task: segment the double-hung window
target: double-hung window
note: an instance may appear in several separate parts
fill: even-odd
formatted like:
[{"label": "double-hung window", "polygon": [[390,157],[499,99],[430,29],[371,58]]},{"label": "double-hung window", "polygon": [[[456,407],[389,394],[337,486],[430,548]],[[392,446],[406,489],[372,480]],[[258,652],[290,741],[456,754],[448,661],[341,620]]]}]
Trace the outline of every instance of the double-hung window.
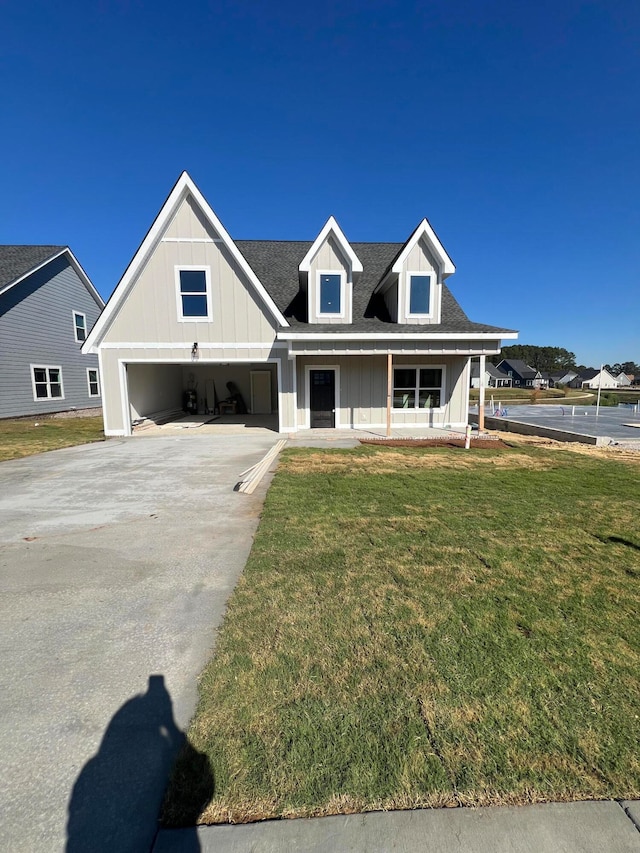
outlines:
[{"label": "double-hung window", "polygon": [[182,321],[194,321],[203,320],[208,321],[212,320],[211,299],[210,269],[206,267],[176,267],[176,280],[178,307],[178,318]]},{"label": "double-hung window", "polygon": [[318,284],[317,313],[320,317],[325,316],[330,317],[343,315],[343,286],[344,274],[337,272],[318,272]]},{"label": "double-hung window", "polygon": [[77,311],[73,311],[73,317],[75,340],[80,343],[85,341],[87,333],[87,323],[85,314]]},{"label": "double-hung window", "polygon": [[393,409],[433,409],[440,408],[444,399],[443,376],[443,367],[405,367],[394,367]]},{"label": "double-hung window", "polygon": [[87,368],[87,373],[88,391],[89,397],[100,397],[100,392],[99,383],[98,370],[94,368]]},{"label": "double-hung window", "polygon": [[64,394],[61,366],[51,366],[31,365],[32,384],[34,400],[59,399],[64,399]]},{"label": "double-hung window", "polygon": [[433,316],[432,305],[433,296],[432,292],[433,276],[430,274],[414,273],[408,273],[408,316],[427,317]]}]

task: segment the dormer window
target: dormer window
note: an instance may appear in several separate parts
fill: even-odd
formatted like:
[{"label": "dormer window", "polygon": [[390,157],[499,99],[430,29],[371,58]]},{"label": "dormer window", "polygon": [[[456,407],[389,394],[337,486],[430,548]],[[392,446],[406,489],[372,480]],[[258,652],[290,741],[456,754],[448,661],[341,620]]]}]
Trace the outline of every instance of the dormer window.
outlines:
[{"label": "dormer window", "polygon": [[319,317],[325,316],[338,317],[343,315],[343,307],[344,301],[343,292],[343,286],[345,279],[344,273],[338,272],[318,272],[318,308],[317,313]]},{"label": "dormer window", "polygon": [[429,274],[415,273],[408,273],[408,308],[407,315],[410,317],[431,317],[433,314],[433,288],[434,276]]}]

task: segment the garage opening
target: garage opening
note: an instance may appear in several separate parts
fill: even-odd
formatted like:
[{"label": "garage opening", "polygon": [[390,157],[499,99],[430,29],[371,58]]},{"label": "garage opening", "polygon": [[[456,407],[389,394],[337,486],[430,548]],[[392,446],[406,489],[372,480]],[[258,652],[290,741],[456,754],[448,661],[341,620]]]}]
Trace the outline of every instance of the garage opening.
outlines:
[{"label": "garage opening", "polygon": [[264,362],[200,363],[131,363],[127,365],[128,397],[132,430],[138,430],[152,426],[198,427],[206,424],[235,425],[246,428],[257,427],[278,431],[278,399],[277,364]]}]

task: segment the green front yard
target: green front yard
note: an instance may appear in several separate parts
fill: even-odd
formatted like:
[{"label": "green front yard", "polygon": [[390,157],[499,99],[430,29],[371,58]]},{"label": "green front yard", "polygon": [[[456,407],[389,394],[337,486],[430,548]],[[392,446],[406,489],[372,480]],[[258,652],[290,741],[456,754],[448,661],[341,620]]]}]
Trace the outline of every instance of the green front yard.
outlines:
[{"label": "green front yard", "polygon": [[26,418],[0,420],[0,461],[19,458],[30,455],[69,446],[104,440],[102,417],[78,417],[58,418],[34,416]]},{"label": "green front yard", "polygon": [[[245,573],[231,600],[213,659],[202,675],[200,704],[188,737],[195,748],[209,756],[216,792],[202,814],[202,822],[246,821],[270,817],[337,813],[376,809],[640,796],[640,466],[636,460],[522,446],[476,450],[361,448],[354,451],[288,450],[266,499],[263,517]],[[190,797],[195,782],[188,760],[178,764],[165,806],[165,823],[180,824],[182,795]]]}]

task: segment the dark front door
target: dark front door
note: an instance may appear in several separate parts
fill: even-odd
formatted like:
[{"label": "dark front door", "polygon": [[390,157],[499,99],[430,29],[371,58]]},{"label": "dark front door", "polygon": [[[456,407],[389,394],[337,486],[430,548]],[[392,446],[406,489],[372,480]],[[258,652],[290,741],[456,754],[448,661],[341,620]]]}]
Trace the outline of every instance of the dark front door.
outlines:
[{"label": "dark front door", "polygon": [[310,428],[335,428],[335,370],[310,370]]}]

